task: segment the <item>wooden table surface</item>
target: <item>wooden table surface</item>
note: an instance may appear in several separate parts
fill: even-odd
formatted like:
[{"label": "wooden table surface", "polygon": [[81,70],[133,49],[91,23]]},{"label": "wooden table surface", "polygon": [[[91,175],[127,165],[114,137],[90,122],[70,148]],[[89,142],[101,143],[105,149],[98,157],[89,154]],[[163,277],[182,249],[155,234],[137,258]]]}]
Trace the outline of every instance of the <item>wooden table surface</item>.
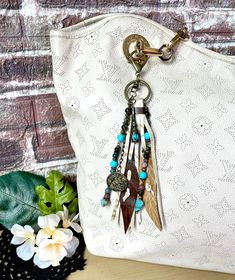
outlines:
[{"label": "wooden table surface", "polygon": [[84,271],[78,271],[70,275],[66,280],[235,280],[235,275],[215,272],[197,270],[181,268],[169,266],[152,264],[126,260],[114,259],[107,258],[94,256],[87,251],[85,253],[85,257],[87,260],[86,264]]}]

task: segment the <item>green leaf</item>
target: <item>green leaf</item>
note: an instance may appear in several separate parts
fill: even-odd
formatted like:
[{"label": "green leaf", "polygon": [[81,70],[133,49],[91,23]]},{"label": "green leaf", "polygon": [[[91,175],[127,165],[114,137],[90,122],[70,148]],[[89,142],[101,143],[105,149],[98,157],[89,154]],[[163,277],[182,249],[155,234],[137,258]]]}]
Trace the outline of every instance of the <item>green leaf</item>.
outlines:
[{"label": "green leaf", "polygon": [[43,215],[47,215],[51,213],[55,213],[58,211],[63,211],[63,203],[68,207],[70,213],[77,212],[77,194],[74,190],[72,186],[66,181],[60,172],[56,171],[51,171],[46,179],[46,184],[47,182],[48,188],[42,185],[38,185],[34,188],[39,198],[38,207]]},{"label": "green leaf", "polygon": [[76,213],[78,210],[78,198],[75,198],[71,204],[67,207],[70,214],[71,213],[72,215],[72,213]]},{"label": "green leaf", "polygon": [[34,190],[35,185],[39,185],[46,186],[46,181],[43,177],[26,172],[22,171],[18,171],[16,172],[12,172],[6,175],[0,176],[0,223],[10,230],[13,224],[17,223],[23,226],[26,225],[30,225],[36,230],[38,230],[37,219],[41,214],[37,206],[38,198]]}]

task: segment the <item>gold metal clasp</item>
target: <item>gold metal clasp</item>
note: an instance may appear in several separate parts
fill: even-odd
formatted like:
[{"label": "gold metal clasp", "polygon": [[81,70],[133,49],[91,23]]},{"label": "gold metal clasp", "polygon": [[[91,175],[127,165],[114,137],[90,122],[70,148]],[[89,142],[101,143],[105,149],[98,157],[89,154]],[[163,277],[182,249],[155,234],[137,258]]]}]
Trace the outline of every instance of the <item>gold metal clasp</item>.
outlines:
[{"label": "gold metal clasp", "polygon": [[170,41],[168,44],[163,44],[159,49],[155,48],[148,47],[144,47],[144,45],[140,42],[136,45],[137,53],[139,54],[143,54],[148,56],[155,55],[153,56],[158,56],[163,60],[168,60],[172,57],[173,51],[173,47],[181,40],[185,41],[189,39],[187,28],[183,28],[177,31],[176,31],[175,35]]},{"label": "gold metal clasp", "polygon": [[176,31],[175,35],[170,41],[167,45],[168,48],[173,48],[178,42],[178,41],[182,40],[185,41],[189,39],[189,37],[188,32],[186,27],[181,29],[177,31]]},{"label": "gold metal clasp", "polygon": [[146,55],[151,55],[162,56],[163,52],[162,54],[162,51],[156,48],[147,47],[143,49],[142,48],[141,52]]},{"label": "gold metal clasp", "polygon": [[123,52],[129,63],[131,63],[136,71],[136,72],[140,73],[142,69],[146,63],[149,58],[147,55],[141,52],[142,49],[150,46],[149,42],[142,36],[137,34],[131,34],[124,40],[123,45]]},{"label": "gold metal clasp", "polygon": [[173,53],[173,47],[181,40],[185,41],[189,39],[189,37],[188,32],[186,27],[181,29],[177,31],[176,31],[175,35],[170,41],[168,44],[163,44],[159,49],[161,52],[162,50],[162,56],[160,56],[161,59],[165,61],[170,59],[172,57]]},{"label": "gold metal clasp", "polygon": [[189,39],[187,28],[186,27],[176,31],[174,36],[169,43],[162,45],[159,49],[150,47],[149,42],[142,36],[138,34],[132,34],[127,37],[124,41],[123,46],[123,51],[129,63],[132,63],[137,73],[141,73],[140,72],[146,63],[150,56],[157,56],[164,60],[168,60],[172,57],[173,53],[173,47],[181,40],[185,41]]}]

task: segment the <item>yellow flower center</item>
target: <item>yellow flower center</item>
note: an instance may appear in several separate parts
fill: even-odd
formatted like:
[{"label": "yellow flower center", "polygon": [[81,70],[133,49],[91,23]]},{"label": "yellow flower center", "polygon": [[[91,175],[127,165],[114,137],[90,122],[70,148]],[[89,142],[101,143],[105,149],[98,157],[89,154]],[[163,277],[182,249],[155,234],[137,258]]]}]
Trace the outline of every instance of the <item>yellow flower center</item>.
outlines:
[{"label": "yellow flower center", "polygon": [[45,231],[49,234],[48,235],[52,236],[56,230],[56,228],[52,227],[47,227],[46,229],[45,227]]}]

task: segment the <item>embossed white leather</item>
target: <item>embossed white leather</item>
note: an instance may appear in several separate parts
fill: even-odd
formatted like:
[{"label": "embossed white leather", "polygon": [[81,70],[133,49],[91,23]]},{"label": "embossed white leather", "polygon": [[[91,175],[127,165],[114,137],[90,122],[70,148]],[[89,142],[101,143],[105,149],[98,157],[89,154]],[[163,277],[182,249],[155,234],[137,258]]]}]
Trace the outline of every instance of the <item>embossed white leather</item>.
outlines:
[{"label": "embossed white leather", "polygon": [[[234,58],[218,54],[197,45],[190,41],[179,44],[171,62],[164,62],[152,56],[144,67],[142,76],[151,86],[153,93],[153,99],[149,105],[153,130],[156,136],[158,166],[161,189],[162,205],[165,221],[162,232],[158,231],[143,209],[143,222],[125,235],[123,227],[111,221],[113,206],[103,208],[99,205],[106,186],[106,178],[109,173],[109,165],[123,119],[126,103],[123,92],[125,85],[134,78],[134,69],[126,60],[122,51],[123,40],[129,35],[135,33],[142,35],[149,41],[152,47],[159,47],[170,40],[174,33],[168,29],[146,18],[130,14],[109,14],[92,18],[70,27],[50,31],[50,35],[53,58],[53,77],[56,90],[67,125],[69,138],[78,160],[78,171],[77,175],[80,215],[85,240],[89,251],[96,255],[131,259],[155,263],[235,273],[235,105]],[[111,200],[117,199],[114,192]]]}]

